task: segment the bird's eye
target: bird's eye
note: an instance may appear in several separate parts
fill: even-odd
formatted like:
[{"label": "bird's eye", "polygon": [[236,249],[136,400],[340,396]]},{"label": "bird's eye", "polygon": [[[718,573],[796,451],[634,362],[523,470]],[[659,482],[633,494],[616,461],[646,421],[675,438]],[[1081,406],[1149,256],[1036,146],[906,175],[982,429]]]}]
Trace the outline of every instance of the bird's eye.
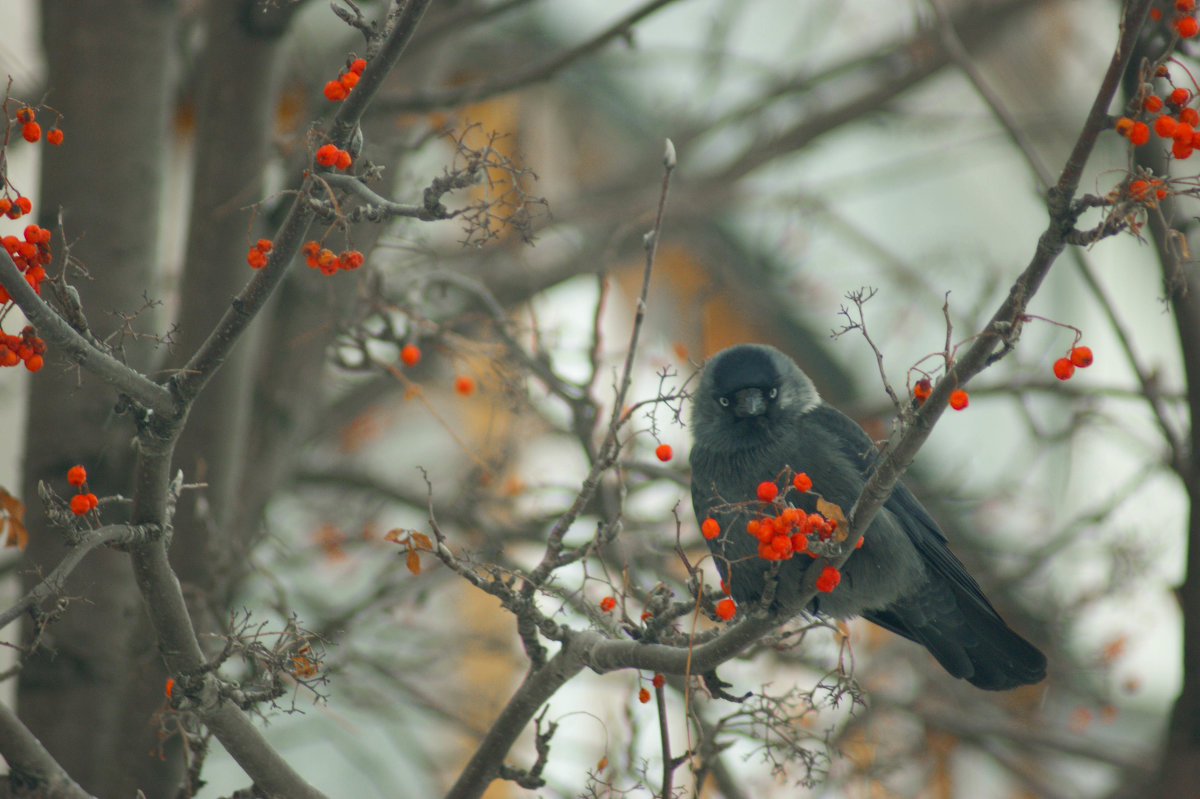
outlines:
[{"label": "bird's eye", "polygon": [[729,407],[730,402],[728,398],[724,396],[720,396],[718,399],[718,403],[723,407]]},{"label": "bird's eye", "polygon": [[773,400],[777,397],[778,393],[778,389],[774,387],[769,390],[768,397],[769,399]]}]

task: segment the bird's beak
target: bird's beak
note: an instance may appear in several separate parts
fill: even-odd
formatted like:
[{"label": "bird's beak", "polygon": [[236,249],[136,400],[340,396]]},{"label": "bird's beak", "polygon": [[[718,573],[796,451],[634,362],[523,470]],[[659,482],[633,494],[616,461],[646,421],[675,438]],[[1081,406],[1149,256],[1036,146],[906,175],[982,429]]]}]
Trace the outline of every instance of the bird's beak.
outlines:
[{"label": "bird's beak", "polygon": [[766,410],[766,404],[761,390],[757,388],[748,388],[737,391],[734,395],[733,411],[737,417],[752,417],[762,415]]}]

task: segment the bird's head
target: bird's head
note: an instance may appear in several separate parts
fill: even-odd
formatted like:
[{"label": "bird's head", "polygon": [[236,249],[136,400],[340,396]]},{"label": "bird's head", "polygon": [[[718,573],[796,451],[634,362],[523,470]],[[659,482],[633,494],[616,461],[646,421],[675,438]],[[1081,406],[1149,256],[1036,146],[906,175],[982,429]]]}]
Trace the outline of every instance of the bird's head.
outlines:
[{"label": "bird's head", "polygon": [[768,431],[773,422],[795,418],[818,405],[821,400],[812,382],[789,357],[773,347],[756,344],[741,344],[721,351],[706,364],[694,397],[692,422],[698,437],[704,429],[715,433],[736,430],[742,436],[757,428]]}]

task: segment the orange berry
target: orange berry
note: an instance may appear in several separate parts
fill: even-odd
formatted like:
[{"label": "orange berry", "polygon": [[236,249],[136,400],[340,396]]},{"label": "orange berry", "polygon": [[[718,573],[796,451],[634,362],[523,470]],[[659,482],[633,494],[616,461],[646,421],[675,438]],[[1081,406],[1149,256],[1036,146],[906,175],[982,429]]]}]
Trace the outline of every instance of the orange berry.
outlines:
[{"label": "orange berry", "polygon": [[[1161,19],[1162,13],[1160,9],[1156,8],[1151,8],[1149,12],[1149,18],[1153,21],[1157,21]],[[1165,75],[1165,67],[1160,66],[1159,69],[1164,71]]]},{"label": "orange berry", "polygon": [[254,269],[259,269],[265,266],[268,260],[267,255],[262,251],[256,248],[250,248],[247,255],[247,260],[250,266]]},{"label": "orange berry", "polygon": [[1194,127],[1200,123],[1200,111],[1193,107],[1186,107],[1181,110],[1178,117],[1180,121],[1188,124]]},{"label": "orange berry", "polygon": [[58,128],[53,128],[46,132],[46,141],[55,146],[58,146],[62,144],[64,138],[64,134],[62,130]]},{"label": "orange berry", "polygon": [[829,593],[839,584],[841,576],[839,571],[835,568],[831,566],[826,566],[816,581],[816,586],[819,591],[825,593]]},{"label": "orange berry", "polygon": [[18,123],[25,124],[35,121],[36,113],[33,108],[26,106],[17,110],[16,115],[16,119]]},{"label": "orange berry", "polygon": [[1174,27],[1182,38],[1190,38],[1196,36],[1200,31],[1200,24],[1195,17],[1189,16],[1184,16],[1174,23]]},{"label": "orange berry", "polygon": [[1161,137],[1168,138],[1172,136],[1178,124],[1177,120],[1173,117],[1166,114],[1158,116],[1154,123],[1154,131]]},{"label": "orange berry", "polygon": [[324,96],[329,100],[335,102],[343,100],[348,96],[348,92],[345,86],[338,80],[332,80],[326,83],[323,92]]},{"label": "orange berry", "polygon": [[352,165],[353,160],[348,151],[338,149],[333,164],[338,170],[346,170]]},{"label": "orange berry", "polygon": [[458,393],[465,396],[472,394],[476,386],[474,379],[466,375],[457,375],[454,380],[454,390]]},{"label": "orange berry", "polygon": [[346,270],[353,270],[358,268],[364,263],[364,257],[362,253],[356,250],[351,250],[340,253],[338,259],[340,268]]},{"label": "orange berry", "polygon": [[1176,0],[1175,5],[1176,10],[1182,13],[1189,13],[1194,10],[1196,5],[1195,0]]},{"label": "orange berry", "polygon": [[326,248],[322,248],[316,255],[316,259],[317,265],[322,273],[328,275],[336,273],[338,266],[337,256],[330,250]]},{"label": "orange berry", "polygon": [[77,465],[70,468],[67,473],[67,479],[69,484],[76,487],[82,486],[86,481],[86,469],[81,465]]},{"label": "orange berry", "polygon": [[41,127],[39,123],[33,122],[27,122],[22,127],[22,135],[25,140],[31,143],[39,141],[41,137]]},{"label": "orange berry", "polygon": [[1176,88],[1169,93],[1167,100],[1170,104],[1177,106],[1182,106],[1186,104],[1190,97],[1190,93],[1185,88]]},{"label": "orange berry", "polygon": [[1093,363],[1093,354],[1090,348],[1086,346],[1076,346],[1071,349],[1069,357],[1072,364],[1080,368],[1085,368],[1089,366]]},{"label": "orange berry", "polygon": [[757,485],[756,494],[759,500],[765,502],[771,502],[778,496],[778,486],[773,482],[765,481]]},{"label": "orange berry", "polygon": [[1071,378],[1076,368],[1074,363],[1068,358],[1064,357],[1056,360],[1053,365],[1053,371],[1055,376],[1060,380],[1065,381]]},{"label": "orange berry", "polygon": [[1115,122],[1114,127],[1118,134],[1122,136],[1127,136],[1134,124],[1134,120],[1128,117],[1121,116]]},{"label": "orange berry", "polygon": [[1139,179],[1130,182],[1128,189],[1130,196],[1135,199],[1142,199],[1149,188],[1149,182]]},{"label": "orange berry", "polygon": [[339,77],[339,81],[348,93],[356,85],[360,78],[359,73],[351,71],[343,74]]},{"label": "orange berry", "polygon": [[614,597],[610,596],[605,596],[600,602],[599,607],[604,612],[610,612],[616,607],[616,601]]},{"label": "orange berry", "polygon": [[720,533],[720,524],[714,519],[710,517],[704,520],[701,525],[701,531],[704,538],[710,540],[716,538]]},{"label": "orange berry", "polygon": [[913,394],[919,404],[924,402],[928,398],[932,392],[932,384],[930,378],[922,378],[915,383],[913,387]]},{"label": "orange berry", "polygon": [[671,460],[673,453],[672,447],[668,444],[663,443],[658,445],[655,450],[656,457],[661,461],[665,462]]},{"label": "orange berry", "polygon": [[793,479],[793,486],[802,493],[806,493],[812,489],[813,482],[805,472],[798,472]]},{"label": "orange berry", "polygon": [[316,162],[322,166],[333,166],[338,159],[339,149],[333,144],[328,143],[318,148],[315,155]]},{"label": "orange berry", "polygon": [[1140,146],[1145,144],[1149,141],[1150,133],[1148,126],[1143,122],[1135,122],[1127,135],[1131,143],[1136,146]]},{"label": "orange berry", "polygon": [[1191,124],[1182,121],[1177,124],[1175,129],[1172,134],[1172,138],[1178,142],[1182,142],[1189,145],[1195,130]]},{"label": "orange berry", "polygon": [[644,704],[649,702],[651,697],[650,691],[642,686],[638,693],[638,698],[639,702]]},{"label": "orange berry", "polygon": [[736,611],[736,604],[731,598],[725,598],[718,602],[715,609],[716,615],[722,620],[727,621],[735,615]]},{"label": "orange berry", "polygon": [[14,202],[14,210],[19,209],[20,213],[19,215],[29,214],[33,208],[31,202],[27,197],[19,196]]},{"label": "orange berry", "polygon": [[33,372],[38,372],[44,367],[44,360],[42,356],[37,354],[34,354],[25,360],[25,366],[28,371]]},{"label": "orange berry", "polygon": [[418,346],[413,344],[407,344],[402,347],[400,353],[401,361],[408,366],[413,366],[418,363],[421,357],[421,352]]},{"label": "orange berry", "polygon": [[1143,109],[1148,112],[1152,113],[1156,113],[1162,109],[1163,105],[1162,99],[1156,96],[1150,94],[1143,102]]},{"label": "orange berry", "polygon": [[165,684],[165,695],[169,700],[172,696],[173,688],[175,682],[173,678],[167,677]]},{"label": "orange berry", "polygon": [[86,499],[89,505],[89,509],[95,509],[98,505],[98,500],[97,496],[93,493],[88,493],[83,495]]},{"label": "orange berry", "polygon": [[660,688],[664,686],[665,682],[665,676],[661,673],[656,673],[652,679],[652,685],[656,688]]},{"label": "orange berry", "polygon": [[273,247],[273,243],[270,239],[260,238],[255,245],[256,249],[264,253],[269,253]]},{"label": "orange berry", "polygon": [[366,60],[361,58],[356,58],[351,63],[349,67],[349,71],[356,74],[361,74],[364,70],[367,64]]},{"label": "orange berry", "polygon": [[1193,153],[1194,149],[1191,143],[1190,135],[1187,140],[1174,139],[1172,146],[1172,155],[1177,159],[1184,160],[1190,157]]},{"label": "orange berry", "polygon": [[950,407],[955,410],[961,410],[967,407],[969,403],[969,397],[967,391],[960,389],[956,389],[950,394],[949,401]]},{"label": "orange berry", "polygon": [[92,506],[86,494],[77,494],[71,498],[69,505],[72,512],[76,515],[83,515],[90,511]]}]

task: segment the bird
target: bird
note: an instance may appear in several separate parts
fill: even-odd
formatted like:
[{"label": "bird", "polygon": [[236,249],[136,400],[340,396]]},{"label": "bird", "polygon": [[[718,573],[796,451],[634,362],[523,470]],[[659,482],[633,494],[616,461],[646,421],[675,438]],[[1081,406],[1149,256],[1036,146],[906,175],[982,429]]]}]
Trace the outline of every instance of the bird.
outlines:
[{"label": "bird", "polygon": [[[872,438],[853,420],[822,400],[810,378],[783,352],[766,344],[745,343],[726,348],[707,360],[691,398],[691,498],[698,522],[715,519],[720,533],[707,540],[726,590],[739,606],[762,602],[772,562],[759,556],[759,540],[747,532],[747,523],[773,511],[757,494],[760,483],[782,481],[788,474],[803,473],[812,481],[811,491],[785,493],[791,505],[808,514],[816,510],[817,496],[849,512],[869,476],[879,453]],[[1042,682],[1046,674],[1046,656],[1006,624],[959,559],[950,550],[947,539],[929,513],[904,484],[899,481],[862,536],[862,547],[851,554],[831,592],[820,591],[807,607],[798,607],[806,570],[815,560],[801,553],[780,562],[769,611],[787,618],[802,611],[840,618],[859,616],[925,647],[946,672],[981,689],[999,691]]]}]

